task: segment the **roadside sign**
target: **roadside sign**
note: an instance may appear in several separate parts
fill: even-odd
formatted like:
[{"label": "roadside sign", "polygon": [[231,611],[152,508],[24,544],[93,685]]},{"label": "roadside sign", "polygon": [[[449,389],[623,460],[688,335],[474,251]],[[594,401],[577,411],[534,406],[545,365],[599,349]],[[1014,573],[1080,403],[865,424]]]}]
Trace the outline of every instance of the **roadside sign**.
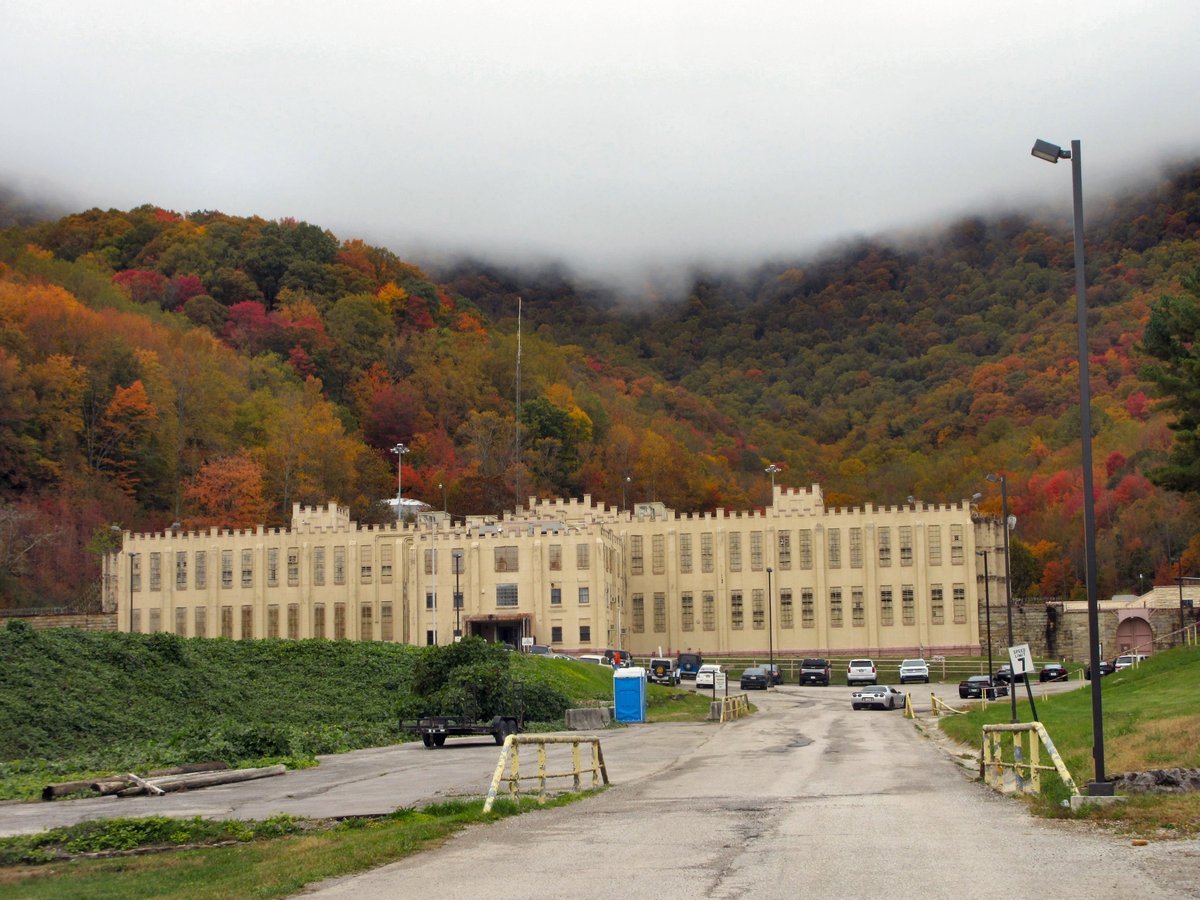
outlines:
[{"label": "roadside sign", "polygon": [[727,677],[725,672],[717,672],[714,676],[714,690],[719,691],[724,691],[727,687]]},{"label": "roadside sign", "polygon": [[1034,671],[1033,658],[1028,643],[1009,647],[1008,652],[1014,676],[1029,674]]},{"label": "roadside sign", "polygon": [[521,638],[521,643],[523,648],[531,648],[534,643],[534,638],[531,636],[526,636]]}]

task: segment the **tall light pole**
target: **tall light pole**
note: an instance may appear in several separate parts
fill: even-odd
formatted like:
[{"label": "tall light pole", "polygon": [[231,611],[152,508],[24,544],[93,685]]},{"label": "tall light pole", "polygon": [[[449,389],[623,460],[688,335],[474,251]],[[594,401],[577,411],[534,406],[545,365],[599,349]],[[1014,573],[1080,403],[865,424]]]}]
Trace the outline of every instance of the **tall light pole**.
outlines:
[{"label": "tall light pole", "polygon": [[980,551],[976,551],[976,555],[982,556],[984,563],[985,589],[985,600],[988,665],[989,683],[994,674],[993,663],[991,630],[990,613],[990,580],[988,562],[988,551],[984,550]]},{"label": "tall light pole", "polygon": [[402,496],[402,476],[403,456],[411,451],[404,443],[398,443],[389,451],[397,456],[398,462],[398,482],[397,505],[397,517],[398,521],[403,521]]},{"label": "tall light pole", "polygon": [[769,653],[770,665],[768,681],[770,686],[774,687],[775,672],[773,650],[773,615],[772,611],[773,603],[773,599],[772,578],[773,568],[769,566],[766,569],[768,581],[767,603],[768,623]]},{"label": "tall light pole", "polygon": [[[1003,536],[1003,544],[1005,564],[1005,581],[1007,616],[1007,638],[1009,648],[1014,645],[1011,575],[1011,569],[1009,547],[1009,531],[1013,524],[1008,511],[1006,474],[997,475],[989,472],[986,477],[988,481],[1000,483],[1002,495]],[[1012,676],[1009,692],[1011,701],[1011,720],[1013,724],[1017,723],[1015,671]],[[994,673],[989,672],[989,677]]]},{"label": "tall light pole", "polygon": [[627,502],[627,489],[631,481],[630,476],[626,475],[622,481],[622,500],[621,509],[623,512],[626,508]]},{"label": "tall light pole", "polygon": [[783,470],[778,466],[772,463],[763,470],[770,476],[772,492],[772,502],[774,497],[775,483],[775,475]]},{"label": "tall light pole", "polygon": [[441,491],[443,495],[443,513],[446,514],[448,510],[447,497],[447,491],[443,483],[439,481],[438,487]]},{"label": "tall light pole", "polygon": [[463,603],[463,596],[461,592],[459,579],[461,573],[463,554],[462,550],[454,550],[452,556],[454,565],[455,583],[455,587],[453,604],[455,611],[455,623],[454,638],[455,642],[459,641],[462,636],[460,624],[460,613]]},{"label": "tall light pole", "polygon": [[1081,145],[1079,140],[1072,140],[1070,152],[1040,139],[1035,142],[1031,152],[1037,158],[1056,164],[1059,159],[1070,159],[1072,166],[1074,254],[1081,432],[1083,481],[1085,563],[1089,626],[1090,660],[1093,676],[1091,684],[1095,780],[1087,785],[1088,793],[1093,796],[1112,796],[1114,787],[1105,777],[1100,664],[1100,641],[1093,485],[1092,444],[1090,417],[1090,389],[1084,249],[1081,163]]}]

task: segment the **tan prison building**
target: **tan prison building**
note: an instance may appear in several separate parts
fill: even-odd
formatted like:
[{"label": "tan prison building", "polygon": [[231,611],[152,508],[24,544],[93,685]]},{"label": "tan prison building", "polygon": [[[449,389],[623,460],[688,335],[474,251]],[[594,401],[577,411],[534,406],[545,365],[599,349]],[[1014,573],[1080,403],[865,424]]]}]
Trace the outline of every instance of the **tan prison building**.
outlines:
[{"label": "tan prison building", "polygon": [[617,646],[638,655],[693,649],[712,655],[795,654],[845,655],[978,654],[984,590],[982,552],[988,553],[991,598],[1004,597],[1005,570],[1000,522],[980,517],[970,502],[826,509],[818,484],[805,491],[775,486],[771,505],[762,510],[681,515],[655,502],[620,510],[581,499],[536,501],[496,519],[475,517],[453,522],[442,513],[424,513],[411,523],[359,527],[339,505],[294,508],[291,528],[124,534],[121,548],[106,560],[106,608],[116,611],[120,630],[238,639],[315,638],[446,644],[462,633],[520,645],[524,638],[569,654]]}]

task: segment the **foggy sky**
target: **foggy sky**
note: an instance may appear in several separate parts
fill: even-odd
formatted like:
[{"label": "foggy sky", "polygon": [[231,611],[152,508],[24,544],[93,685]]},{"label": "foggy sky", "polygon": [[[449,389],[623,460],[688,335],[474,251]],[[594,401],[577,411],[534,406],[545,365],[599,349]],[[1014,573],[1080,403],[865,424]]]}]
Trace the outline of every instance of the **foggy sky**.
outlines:
[{"label": "foggy sky", "polygon": [[1200,3],[1190,0],[1055,2],[712,2],[707,0],[438,2],[85,2],[5,0],[0,5],[0,180],[76,209],[140,205],[302,219],[389,247],[407,260],[460,251],[512,261],[561,260],[590,275],[627,277],[696,263],[734,264],[808,252],[844,237],[930,225],[959,214],[1014,208],[1070,211],[1070,165],[1049,166],[1028,155],[1034,139],[1081,141],[1087,196],[1158,177],[1165,161],[1199,155]]}]

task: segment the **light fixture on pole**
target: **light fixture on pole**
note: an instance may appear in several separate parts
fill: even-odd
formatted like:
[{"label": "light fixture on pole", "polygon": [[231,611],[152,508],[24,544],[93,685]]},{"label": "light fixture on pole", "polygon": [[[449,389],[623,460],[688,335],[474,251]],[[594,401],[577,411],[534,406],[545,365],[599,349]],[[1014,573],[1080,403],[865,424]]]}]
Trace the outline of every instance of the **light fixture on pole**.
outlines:
[{"label": "light fixture on pole", "polygon": [[632,479],[627,475],[622,479],[622,498],[621,509],[623,512],[626,508],[627,502],[627,489]]},{"label": "light fixture on pole", "polygon": [[[1008,648],[1014,646],[1010,556],[1009,549],[1009,530],[1015,526],[1015,517],[1009,517],[1007,497],[1007,481],[1005,473],[998,475],[990,473],[985,476],[988,481],[1000,483],[1002,495],[1003,543],[1005,566],[1005,582],[1007,617],[1007,632]],[[1011,701],[1011,720],[1013,724],[1017,723],[1015,671],[1009,692]]]},{"label": "light fixture on pole", "polygon": [[1100,669],[1100,636],[1098,598],[1090,409],[1090,384],[1087,330],[1086,281],[1084,253],[1083,213],[1080,140],[1073,140],[1069,151],[1040,139],[1035,142],[1031,153],[1037,158],[1056,164],[1059,159],[1070,159],[1072,167],[1074,254],[1081,432],[1081,460],[1083,480],[1085,570],[1089,627],[1089,655],[1093,677],[1091,686],[1095,780],[1088,784],[1088,793],[1093,796],[1112,796],[1114,787],[1106,778],[1104,768],[1104,750]]},{"label": "light fixture on pole", "polygon": [[988,561],[988,551],[980,550],[975,553],[983,558],[984,567],[985,604],[988,665],[989,683],[994,676],[991,629],[990,614],[990,579]]},{"label": "light fixture on pole", "polygon": [[447,513],[448,509],[447,498],[447,490],[442,482],[439,482],[438,487],[441,491],[443,495],[443,514]]},{"label": "light fixture on pole", "polygon": [[463,604],[463,596],[461,592],[459,579],[462,567],[463,552],[460,550],[454,550],[452,554],[455,578],[455,587],[453,603],[455,612],[455,623],[454,638],[455,642],[459,641],[462,636],[460,624],[460,614]]},{"label": "light fixture on pole", "polygon": [[773,616],[772,612],[773,602],[772,576],[773,572],[773,568],[769,566],[766,569],[768,581],[767,603],[768,623],[769,653],[770,665],[768,679],[768,686],[774,686],[775,672],[773,649]]},{"label": "light fixture on pole", "polygon": [[783,470],[778,466],[772,463],[763,470],[770,476],[772,492],[772,498],[774,497],[775,485],[775,475]]},{"label": "light fixture on pole", "polygon": [[398,521],[402,521],[403,517],[402,500],[402,476],[403,456],[411,451],[404,443],[398,443],[389,451],[397,456],[398,462],[398,482],[397,505],[397,517]]}]

